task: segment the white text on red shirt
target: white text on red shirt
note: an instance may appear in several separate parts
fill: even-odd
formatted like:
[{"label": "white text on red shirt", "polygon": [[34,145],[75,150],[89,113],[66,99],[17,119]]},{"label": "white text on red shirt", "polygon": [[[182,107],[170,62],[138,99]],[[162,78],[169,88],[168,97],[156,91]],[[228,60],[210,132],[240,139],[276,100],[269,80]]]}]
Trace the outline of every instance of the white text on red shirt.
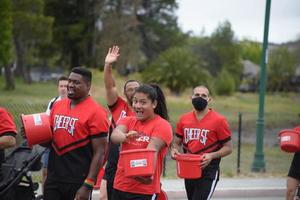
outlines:
[{"label": "white text on red shirt", "polygon": [[74,118],[66,116],[60,115],[55,115],[54,122],[54,131],[56,131],[58,129],[64,129],[73,136],[74,134],[75,126],[76,122],[78,119],[79,118]]},{"label": "white text on red shirt", "polygon": [[184,128],[184,143],[187,143],[192,140],[199,140],[204,146],[206,143],[207,139],[207,135],[209,132],[210,131],[206,129],[192,128]]}]

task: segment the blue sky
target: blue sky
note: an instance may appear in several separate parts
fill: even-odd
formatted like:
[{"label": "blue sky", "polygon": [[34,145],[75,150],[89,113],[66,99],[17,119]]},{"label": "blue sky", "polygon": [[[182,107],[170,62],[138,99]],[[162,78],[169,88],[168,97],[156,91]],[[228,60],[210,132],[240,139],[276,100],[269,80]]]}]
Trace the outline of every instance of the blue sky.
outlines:
[{"label": "blue sky", "polygon": [[[216,28],[220,22],[224,22],[225,20],[229,20],[235,33],[236,38],[241,39],[246,38],[262,42],[263,38],[265,4],[266,0],[177,0],[178,5],[179,7],[176,13],[177,13],[179,26],[185,31],[193,31],[193,35],[210,35]],[[300,0],[272,0],[271,5],[271,9],[269,33],[269,42],[278,43],[282,43],[293,40],[300,39]]]}]

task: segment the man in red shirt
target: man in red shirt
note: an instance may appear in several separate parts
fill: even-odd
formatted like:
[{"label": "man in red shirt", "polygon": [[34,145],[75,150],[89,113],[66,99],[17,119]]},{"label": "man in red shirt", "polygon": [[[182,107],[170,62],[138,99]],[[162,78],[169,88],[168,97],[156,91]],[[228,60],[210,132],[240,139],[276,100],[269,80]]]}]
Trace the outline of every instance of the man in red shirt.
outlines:
[{"label": "man in red shirt", "polygon": [[13,121],[13,118],[9,112],[5,109],[1,107],[0,108],[0,182],[1,182],[3,178],[2,173],[1,166],[4,160],[5,156],[4,150],[8,148],[12,147],[16,145],[16,127]]},{"label": "man in red shirt", "polygon": [[68,79],[68,98],[59,101],[54,104],[50,114],[50,123],[53,133],[53,138],[51,144],[48,167],[48,175],[45,183],[44,196],[44,200],[86,200],[91,198],[91,193],[104,157],[104,153],[107,143],[108,123],[107,114],[104,108],[97,103],[90,97],[89,92],[91,86],[92,76],[90,71],[81,67],[77,67],[72,69]]},{"label": "man in red shirt", "polygon": [[209,90],[204,86],[198,86],[193,89],[192,102],[194,110],[184,114],[180,118],[176,128],[176,134],[171,152],[172,157],[175,157],[183,146],[184,152],[203,155],[201,164],[202,172],[202,177],[197,179],[185,179],[185,186],[187,195],[189,200],[200,199],[210,199],[213,193],[219,178],[219,165],[221,158],[228,155],[232,152],[231,133],[227,121],[224,117],[208,107],[208,103],[211,99],[209,95]]},{"label": "man in red shirt", "polygon": [[[112,63],[116,62],[119,56],[119,46],[114,46],[109,49],[108,53],[105,59],[104,72],[104,83],[106,91],[106,101],[111,113],[111,122],[110,129],[111,131],[115,128],[118,121],[127,116],[133,116],[134,114],[131,107],[132,103],[132,97],[134,93],[136,88],[140,85],[138,81],[132,80],[127,81],[124,85],[124,94],[126,98],[126,101],[118,95],[116,84],[114,79],[112,75]],[[119,144],[113,144],[109,141],[109,150],[108,159],[105,168],[105,173],[101,182],[100,193],[100,200],[106,200],[106,199],[110,200],[113,188],[113,184],[115,175],[117,168],[117,164],[119,157]]]}]

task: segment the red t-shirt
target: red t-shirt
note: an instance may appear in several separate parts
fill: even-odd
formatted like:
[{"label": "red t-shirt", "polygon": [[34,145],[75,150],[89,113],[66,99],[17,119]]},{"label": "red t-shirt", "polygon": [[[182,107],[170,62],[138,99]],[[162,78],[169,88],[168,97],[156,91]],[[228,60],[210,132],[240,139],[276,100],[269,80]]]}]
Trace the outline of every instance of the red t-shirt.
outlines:
[{"label": "red t-shirt", "polygon": [[[134,116],[135,114],[128,105],[126,101],[120,97],[118,97],[116,103],[112,104],[114,105],[109,106],[109,108],[111,112],[111,118],[110,131],[109,136],[112,132],[119,120],[120,120],[128,116]],[[115,173],[117,169],[117,164],[119,157],[119,144],[113,144],[110,140],[109,146],[108,157],[108,161],[106,165],[106,172],[105,178],[109,177],[108,176],[112,179],[114,178]]]},{"label": "red t-shirt", "polygon": [[296,126],[298,127],[294,127],[293,129],[300,132],[300,126]]},{"label": "red t-shirt", "polygon": [[134,113],[128,105],[126,101],[120,97],[119,96],[115,104],[111,106],[109,106],[109,108],[111,112],[112,117],[111,124],[115,129],[116,125],[119,121],[127,116],[134,116],[135,113]]},{"label": "red t-shirt", "polygon": [[97,104],[90,96],[83,101],[78,104],[73,108],[71,108],[71,100],[67,98],[59,101],[55,103],[51,111],[50,118],[50,124],[53,129],[53,136],[52,145],[58,155],[61,155],[65,153],[80,147],[84,146],[89,143],[92,137],[97,137],[101,134],[107,134],[108,130],[108,122],[107,113],[104,108]]},{"label": "red t-shirt", "polygon": [[228,124],[226,119],[222,116],[213,110],[209,110],[209,112],[200,120],[197,119],[194,111],[192,111],[182,115],[176,127],[176,136],[181,137],[185,149],[190,153],[198,154],[216,151],[220,148],[223,144],[231,139],[231,132]]},{"label": "red t-shirt", "polygon": [[14,124],[12,115],[8,112],[4,108],[0,107],[0,136],[5,135],[7,133],[12,133],[16,134],[17,133],[15,124]]},{"label": "red t-shirt", "polygon": [[167,145],[158,152],[157,159],[156,168],[152,183],[150,184],[143,184],[137,181],[133,178],[125,177],[125,173],[124,169],[118,162],[118,167],[115,178],[114,183],[114,188],[122,191],[140,194],[149,194],[160,193],[160,178],[162,170],[163,164],[163,159],[166,154],[167,150],[167,146],[169,146],[172,141],[172,129],[170,124],[158,115],[153,118],[145,122],[143,122],[138,120],[134,117],[127,117],[123,119],[119,122],[119,125],[125,125],[129,131],[134,130],[138,132],[140,136],[132,139],[127,142],[122,143],[121,150],[138,149],[148,148],[147,147],[150,141],[151,137],[155,137],[160,139],[164,141]]}]

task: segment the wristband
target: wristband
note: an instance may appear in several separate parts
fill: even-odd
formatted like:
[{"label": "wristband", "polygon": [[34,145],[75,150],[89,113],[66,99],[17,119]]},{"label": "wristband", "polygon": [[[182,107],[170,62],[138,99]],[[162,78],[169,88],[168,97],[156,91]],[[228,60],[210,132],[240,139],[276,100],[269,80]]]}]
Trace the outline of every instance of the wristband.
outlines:
[{"label": "wristband", "polygon": [[93,189],[95,182],[95,181],[89,178],[86,178],[83,184],[83,186],[87,187],[89,189]]}]

